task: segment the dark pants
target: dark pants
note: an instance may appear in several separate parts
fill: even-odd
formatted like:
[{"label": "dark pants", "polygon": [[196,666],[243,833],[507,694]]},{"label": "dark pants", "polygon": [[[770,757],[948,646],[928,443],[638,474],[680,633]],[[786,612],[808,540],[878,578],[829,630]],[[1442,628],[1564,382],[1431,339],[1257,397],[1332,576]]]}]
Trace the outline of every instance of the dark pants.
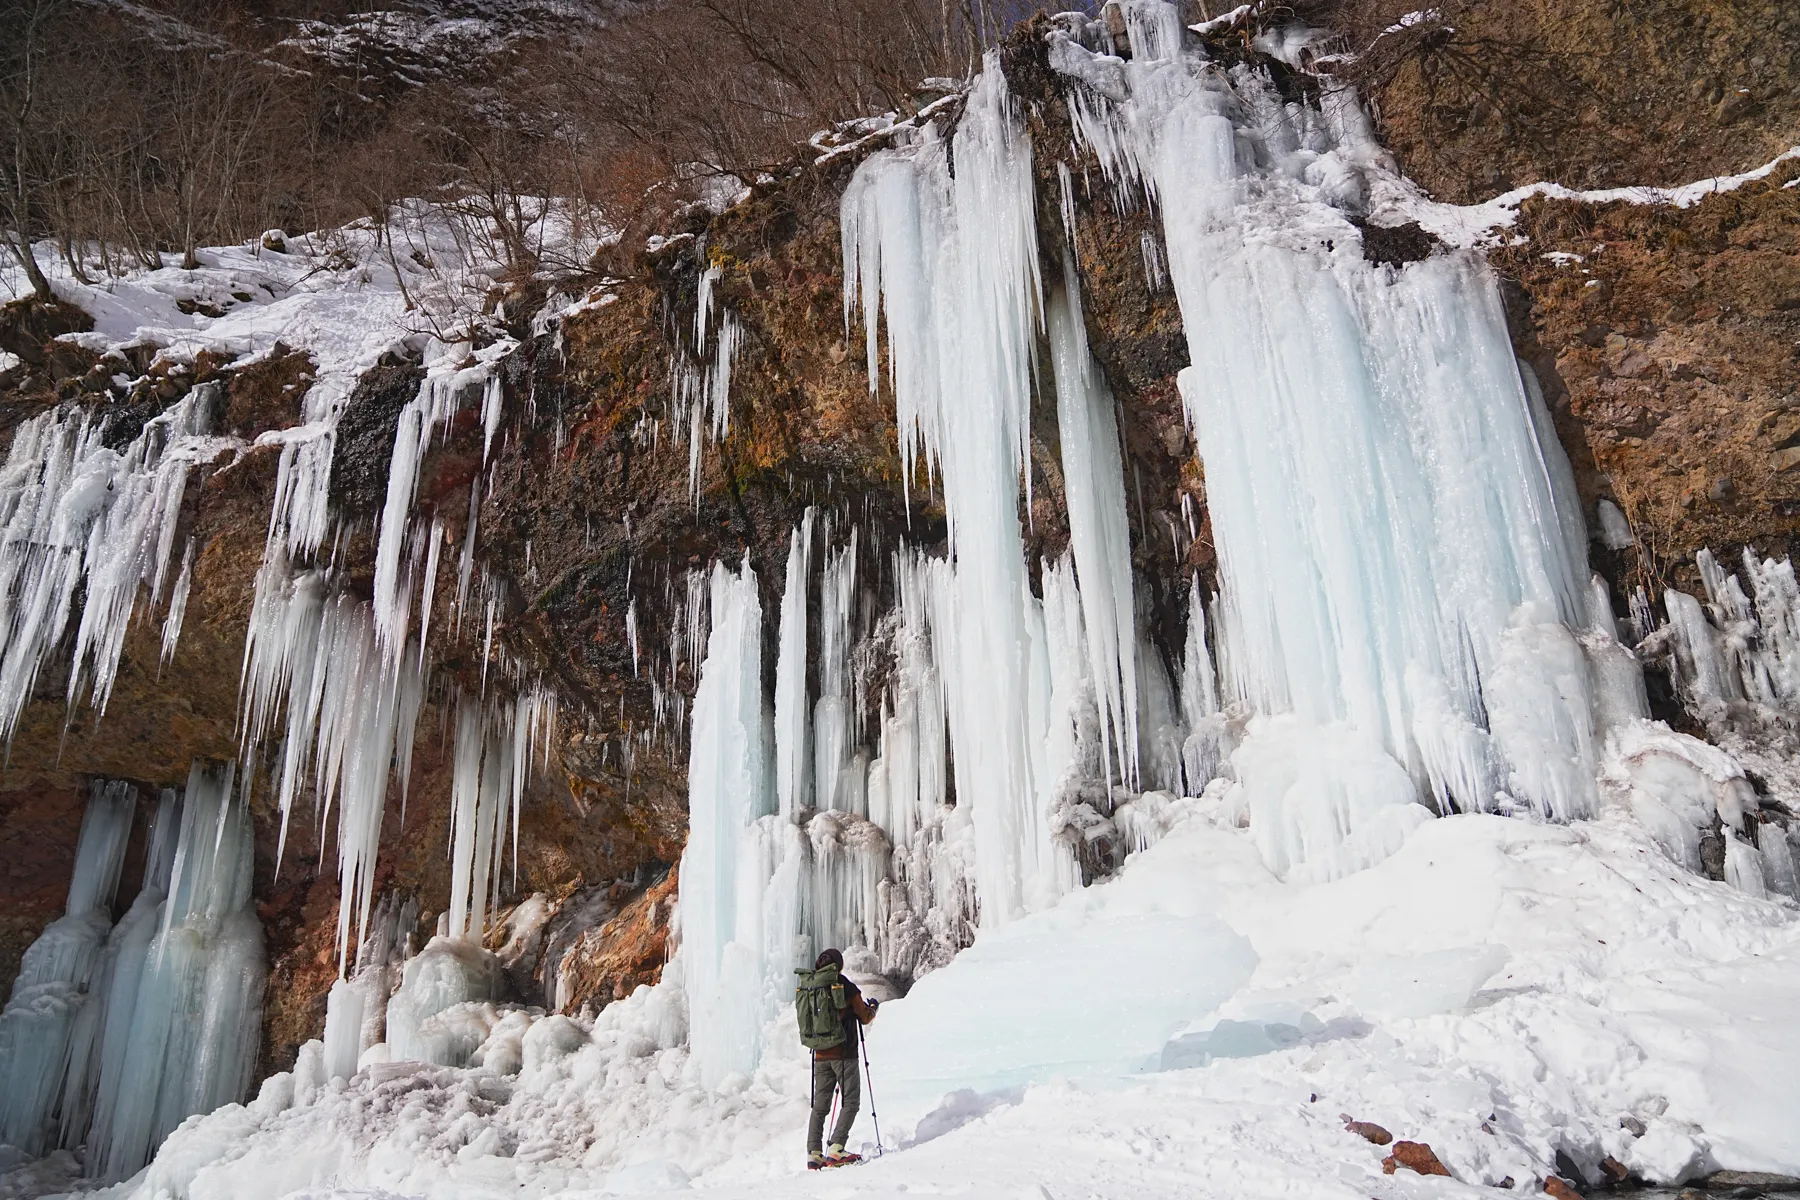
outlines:
[{"label": "dark pants", "polygon": [[821,1151],[823,1129],[831,1107],[834,1092],[842,1091],[840,1111],[829,1145],[837,1146],[846,1143],[853,1122],[860,1108],[860,1071],[854,1048],[847,1048],[847,1057],[839,1059],[814,1059],[812,1082],[812,1109],[809,1125],[807,1146],[809,1153]]}]

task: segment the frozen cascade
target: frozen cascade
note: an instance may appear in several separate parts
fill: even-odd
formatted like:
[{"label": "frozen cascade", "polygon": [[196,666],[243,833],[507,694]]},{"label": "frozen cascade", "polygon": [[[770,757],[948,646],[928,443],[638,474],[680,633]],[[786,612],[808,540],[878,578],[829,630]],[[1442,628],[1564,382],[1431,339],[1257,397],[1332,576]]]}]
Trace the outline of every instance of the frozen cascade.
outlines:
[{"label": "frozen cascade", "polygon": [[929,126],[915,144],[874,155],[859,168],[844,196],[841,209],[847,319],[861,301],[873,388],[879,383],[877,328],[884,310],[904,474],[921,460],[941,471],[954,569],[942,575],[933,627],[945,651],[938,660],[959,666],[943,678],[955,752],[956,790],[973,821],[981,921],[998,926],[1024,910],[1029,897],[1045,894],[1056,853],[1040,799],[1030,730],[1032,614],[1018,516],[1019,482],[1027,460],[1034,343],[1041,311],[1029,141],[1020,125],[995,55],[988,56],[954,137],[955,173],[949,171],[946,145]]},{"label": "frozen cascade", "polygon": [[[44,663],[64,640],[81,594],[67,698],[72,708],[85,688],[97,711],[104,713],[127,633],[144,591],[150,607],[164,599],[189,470],[243,444],[240,440],[209,435],[218,388],[204,384],[150,422],[121,450],[105,444],[106,421],[78,412],[48,411],[20,422],[0,476],[0,735],[8,742]],[[180,621],[172,596],[170,621],[165,627],[165,654],[171,652]],[[185,607],[185,589],[177,585],[176,595]]]},{"label": "frozen cascade", "polygon": [[694,700],[689,777],[689,837],[680,865],[680,956],[689,1012],[693,1068],[704,1085],[714,1088],[729,1075],[753,1072],[760,1054],[760,1032],[777,1001],[775,968],[786,974],[789,962],[769,963],[762,919],[768,915],[755,900],[773,866],[757,859],[765,847],[758,820],[775,810],[761,680],[761,611],[755,573],[746,565],[739,574],[715,564],[711,578],[711,630]]},{"label": "frozen cascade", "polygon": [[99,972],[112,923],[111,911],[138,795],[131,785],[120,782],[95,782],[84,814],[65,911],[24,952],[9,1000],[0,1015],[0,1095],[0,1141],[39,1155],[47,1153],[57,1142],[57,1111],[77,1027],[93,1003],[92,986]]},{"label": "frozen cascade", "polygon": [[[130,1002],[129,1024],[121,1053],[114,1054],[112,1034],[120,1019],[109,1011],[93,1133],[89,1139],[89,1173],[119,1179],[140,1168],[169,1132],[189,1116],[242,1100],[250,1085],[261,1040],[261,1007],[266,978],[262,930],[250,898],[254,848],[251,821],[244,804],[233,799],[234,768],[194,763],[184,792],[168,890]],[[108,1007],[124,997],[116,986]]]},{"label": "frozen cascade", "polygon": [[1513,357],[1492,276],[1473,254],[1443,254],[1400,270],[1366,263],[1345,210],[1360,202],[1368,172],[1389,169],[1353,97],[1333,93],[1321,110],[1282,103],[1265,81],[1245,71],[1228,77],[1164,45],[1125,64],[1093,55],[1066,33],[1054,33],[1052,64],[1100,86],[1081,89],[1074,104],[1079,136],[1115,187],[1156,204],[1193,363],[1178,380],[1204,465],[1225,598],[1223,640],[1233,698],[1262,713],[1294,712],[1309,728],[1343,725],[1402,771],[1397,777],[1343,740],[1344,752],[1374,771],[1360,800],[1335,810],[1352,824],[1331,831],[1299,796],[1261,809],[1270,846],[1352,867],[1333,847],[1358,839],[1356,823],[1415,798],[1401,778],[1434,792],[1439,804],[1484,810],[1516,802],[1563,820],[1593,808],[1593,704],[1578,630],[1585,629],[1585,542],[1560,452],[1538,397]]}]

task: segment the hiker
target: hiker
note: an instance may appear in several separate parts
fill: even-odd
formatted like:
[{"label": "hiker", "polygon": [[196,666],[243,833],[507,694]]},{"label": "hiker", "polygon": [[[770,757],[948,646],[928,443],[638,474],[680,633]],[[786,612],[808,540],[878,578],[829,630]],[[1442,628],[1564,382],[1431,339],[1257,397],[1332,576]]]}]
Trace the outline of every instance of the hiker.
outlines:
[{"label": "hiker", "polygon": [[[835,947],[818,954],[813,970],[797,969],[796,1007],[803,1044],[812,1052],[812,1103],[808,1134],[808,1169],[843,1165],[859,1161],[861,1156],[847,1152],[845,1143],[861,1102],[861,1081],[858,1058],[860,1026],[873,1021],[879,1001],[864,998],[856,984],[842,975],[843,955]],[[827,1151],[822,1148],[824,1126],[830,1110],[834,1093],[841,1095],[840,1113]]]}]

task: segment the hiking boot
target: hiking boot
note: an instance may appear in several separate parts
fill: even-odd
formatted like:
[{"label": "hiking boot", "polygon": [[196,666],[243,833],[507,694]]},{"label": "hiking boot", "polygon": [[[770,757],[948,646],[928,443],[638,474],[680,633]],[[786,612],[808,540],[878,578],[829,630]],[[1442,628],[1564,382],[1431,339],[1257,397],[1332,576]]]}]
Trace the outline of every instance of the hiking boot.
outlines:
[{"label": "hiking boot", "polygon": [[861,1156],[847,1151],[842,1143],[831,1145],[825,1155],[825,1162],[830,1165],[842,1165],[861,1161]]},{"label": "hiking boot", "polygon": [[823,1153],[819,1151],[808,1151],[807,1165],[808,1169],[819,1169],[828,1165],[828,1161]]}]

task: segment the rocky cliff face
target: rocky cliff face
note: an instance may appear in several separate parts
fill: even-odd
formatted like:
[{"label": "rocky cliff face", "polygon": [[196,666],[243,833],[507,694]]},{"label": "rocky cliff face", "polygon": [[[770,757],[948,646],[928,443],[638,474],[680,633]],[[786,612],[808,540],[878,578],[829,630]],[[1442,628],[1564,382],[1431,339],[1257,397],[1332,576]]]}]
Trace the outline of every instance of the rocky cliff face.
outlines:
[{"label": "rocky cliff face", "polygon": [[[660,971],[686,817],[683,706],[696,681],[698,653],[683,640],[690,572],[721,559],[755,566],[766,614],[778,609],[789,532],[807,507],[858,526],[865,586],[885,594],[888,550],[943,540],[943,510],[924,477],[903,481],[890,400],[871,393],[859,329],[846,330],[836,211],[852,169],[875,141],[767,183],[719,218],[699,214],[652,249],[559,289],[592,300],[534,337],[530,319],[547,301],[541,284],[490,298],[523,344],[505,366],[507,420],[485,475],[480,422],[467,412],[424,464],[418,503],[460,547],[478,486],[476,560],[491,582],[493,631],[453,622],[445,588],[432,618],[435,675],[421,723],[409,796],[389,794],[377,886],[419,898],[421,940],[449,901],[450,688],[481,689],[495,661],[550,683],[566,705],[556,769],[540,774],[525,800],[505,922],[492,936],[520,1000],[573,1010],[602,1006]],[[1593,550],[1620,614],[1633,588],[1697,587],[1694,552],[1790,554],[1800,523],[1800,287],[1798,163],[1687,208],[1565,199],[1531,199],[1493,261],[1505,284],[1518,350],[1543,382],[1593,527],[1602,498],[1621,509],[1636,540]],[[1464,201],[1540,179],[1582,187],[1675,182],[1754,167],[1800,140],[1793,98],[1775,86],[1800,50],[1800,26],[1777,5],[1660,4],[1661,20],[1597,0],[1456,11],[1454,28],[1400,47],[1363,81],[1400,162],[1441,198]],[[237,755],[237,678],[276,476],[273,447],[222,458],[191,480],[181,526],[197,547],[187,621],[174,660],[162,665],[152,624],[133,631],[105,718],[64,708],[65,680],[46,675],[15,736],[0,792],[0,991],[10,983],[19,951],[61,907],[87,776],[124,777],[152,790],[182,783],[193,758]],[[1173,296],[1144,265],[1148,214],[1122,210],[1098,187],[1077,191],[1074,219],[1090,341],[1122,406],[1134,562],[1149,591],[1151,634],[1176,662],[1188,580],[1214,570],[1204,485],[1173,382],[1186,354]],[[278,873],[268,781],[257,781],[258,899],[273,962],[263,1070],[281,1069],[322,1026],[325,991],[336,974],[337,851],[303,804]],[[242,436],[294,424],[312,364],[296,352],[241,367],[209,361],[122,398],[105,391],[109,366],[60,342],[44,350],[42,320],[18,308],[4,331],[25,360],[2,380],[8,425],[60,398],[150,413],[209,376],[226,384],[225,425]],[[398,412],[416,386],[418,364],[395,358],[364,377],[347,413],[331,488],[353,590],[372,590],[374,537]],[[703,444],[694,478],[671,394],[695,356],[691,334],[704,274],[714,303],[740,324],[729,430]],[[1005,64],[1035,138],[1041,213],[1061,205],[1053,164],[1070,146],[1069,114],[1041,53],[1040,26],[1009,42]],[[1030,559],[1067,545],[1054,421],[1043,405],[1033,429]],[[1222,33],[1217,52],[1269,68],[1239,31]],[[1431,247],[1371,234],[1367,252],[1416,257]],[[1682,718],[1665,687],[1661,715]],[[1292,77],[1297,100],[1318,84]]]}]

